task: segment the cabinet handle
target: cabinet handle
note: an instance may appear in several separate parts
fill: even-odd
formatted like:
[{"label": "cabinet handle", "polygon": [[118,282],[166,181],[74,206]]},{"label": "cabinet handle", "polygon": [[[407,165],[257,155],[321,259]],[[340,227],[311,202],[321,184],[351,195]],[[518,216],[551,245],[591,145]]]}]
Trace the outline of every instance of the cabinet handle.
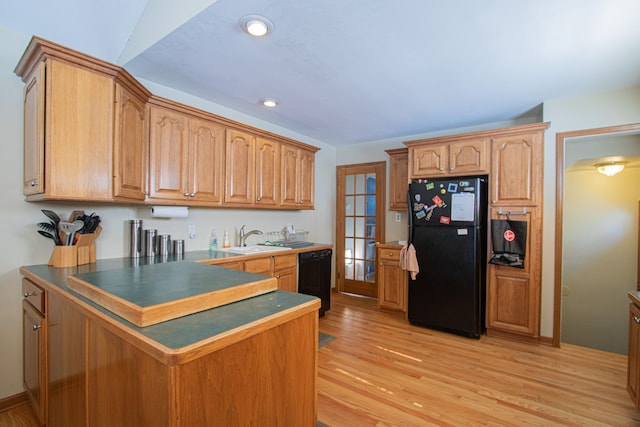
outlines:
[{"label": "cabinet handle", "polygon": [[391,252],[387,254],[389,255],[388,256],[392,257],[392,256],[395,254]]},{"label": "cabinet handle", "polygon": [[38,295],[37,292],[33,291],[31,292],[26,292],[24,293],[24,297],[27,298],[31,296],[36,296]]},{"label": "cabinet handle", "polygon": [[189,197],[189,193],[184,193],[182,194],[186,197]]},{"label": "cabinet handle", "polygon": [[441,167],[440,166],[439,171],[443,171],[445,170]]},{"label": "cabinet handle", "polygon": [[259,203],[261,201],[261,197],[258,197],[257,200]]},{"label": "cabinet handle", "polygon": [[30,184],[31,187],[33,187],[37,186],[37,181],[35,180],[31,180],[29,184]]},{"label": "cabinet handle", "polygon": [[195,197],[196,193],[192,193],[188,196],[192,197]]},{"label": "cabinet handle", "polygon": [[37,325],[36,324],[32,325],[33,332],[34,331],[36,331],[40,329],[41,327],[41,325]]},{"label": "cabinet handle", "polygon": [[492,200],[491,202],[492,204],[496,204],[496,200]]},{"label": "cabinet handle", "polygon": [[640,318],[634,315],[633,318],[634,322],[638,324],[640,324]]}]

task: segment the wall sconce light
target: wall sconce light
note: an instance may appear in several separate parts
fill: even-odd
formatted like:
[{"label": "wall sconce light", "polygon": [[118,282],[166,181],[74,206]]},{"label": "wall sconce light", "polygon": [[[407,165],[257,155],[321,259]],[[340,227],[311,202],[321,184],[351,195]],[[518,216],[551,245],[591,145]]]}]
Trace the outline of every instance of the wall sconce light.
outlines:
[{"label": "wall sconce light", "polygon": [[266,35],[273,31],[273,24],[267,18],[257,15],[247,15],[241,19],[240,25],[243,30],[244,31],[252,36],[261,37]]},{"label": "wall sconce light", "polygon": [[607,176],[612,176],[620,172],[625,168],[626,162],[607,162],[605,163],[599,163],[593,166],[597,169],[597,171],[600,173]]}]

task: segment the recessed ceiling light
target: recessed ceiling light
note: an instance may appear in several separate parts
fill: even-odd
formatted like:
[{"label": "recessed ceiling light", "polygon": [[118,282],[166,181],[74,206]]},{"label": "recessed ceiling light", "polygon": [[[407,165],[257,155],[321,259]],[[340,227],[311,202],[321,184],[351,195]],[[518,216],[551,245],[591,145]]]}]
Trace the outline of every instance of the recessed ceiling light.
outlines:
[{"label": "recessed ceiling light", "polygon": [[279,101],[277,99],[273,98],[264,98],[260,100],[260,102],[263,106],[271,108],[276,107],[279,103]]},{"label": "recessed ceiling light", "polygon": [[256,15],[247,15],[241,19],[240,25],[243,30],[252,36],[261,37],[266,35],[273,31],[273,24],[266,18],[262,16]]}]

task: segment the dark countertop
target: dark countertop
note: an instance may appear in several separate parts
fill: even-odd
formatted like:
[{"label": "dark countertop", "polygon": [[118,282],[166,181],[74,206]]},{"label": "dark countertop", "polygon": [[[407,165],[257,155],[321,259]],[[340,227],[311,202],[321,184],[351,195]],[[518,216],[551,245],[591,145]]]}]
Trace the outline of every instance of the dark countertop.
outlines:
[{"label": "dark countertop", "polygon": [[[91,264],[66,268],[56,268],[46,265],[21,266],[20,273],[32,279],[44,281],[51,286],[51,290],[58,291],[85,305],[89,309],[106,316],[117,324],[146,339],[150,339],[168,351],[178,351],[204,340],[210,340],[217,335],[224,334],[305,304],[316,302],[319,308],[319,299],[312,296],[279,290],[215,308],[142,328],[136,326],[126,320],[68,288],[66,279],[70,275],[97,275],[101,272],[112,272],[106,275],[120,274],[116,270],[127,270],[132,269],[144,274],[147,270],[151,275],[154,270],[168,272],[175,266],[175,271],[184,271],[187,263],[209,260],[225,260],[242,257],[252,257],[225,252],[204,250],[200,251],[187,252],[179,259],[173,255],[161,258],[123,258],[101,259]],[[226,269],[224,277],[233,280],[240,281],[263,280],[269,276]],[[193,264],[195,271],[210,268],[212,278],[223,277],[215,274],[221,267]],[[298,253],[332,246],[321,244],[316,244],[308,247],[286,251],[288,253]],[[139,268],[154,264],[168,264],[158,268]],[[154,275],[155,280],[162,280],[162,276]]]}]

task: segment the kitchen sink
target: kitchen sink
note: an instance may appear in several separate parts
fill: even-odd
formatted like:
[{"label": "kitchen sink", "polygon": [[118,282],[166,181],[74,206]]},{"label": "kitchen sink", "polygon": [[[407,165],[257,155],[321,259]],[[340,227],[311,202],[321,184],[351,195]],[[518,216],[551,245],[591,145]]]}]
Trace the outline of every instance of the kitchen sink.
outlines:
[{"label": "kitchen sink", "polygon": [[290,250],[292,249],[288,247],[275,246],[261,245],[252,245],[250,246],[238,247],[220,248],[216,249],[220,251],[235,253],[238,254],[254,254],[283,251]]}]

